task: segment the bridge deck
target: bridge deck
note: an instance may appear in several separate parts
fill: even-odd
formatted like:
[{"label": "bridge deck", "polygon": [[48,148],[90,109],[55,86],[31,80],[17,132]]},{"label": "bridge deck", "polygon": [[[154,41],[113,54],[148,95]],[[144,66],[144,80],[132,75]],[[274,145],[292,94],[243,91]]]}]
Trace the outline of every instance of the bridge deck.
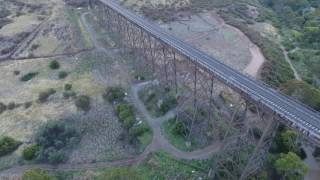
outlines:
[{"label": "bridge deck", "polygon": [[256,101],[261,103],[279,115],[297,126],[318,137],[320,137],[320,113],[281,94],[263,83],[252,79],[246,76],[226,65],[211,57],[205,53],[190,45],[182,41],[176,37],[164,31],[157,25],[135,14],[111,0],[99,0],[110,8],[117,12],[129,21],[135,24],[153,36],[177,51],[199,65],[199,66],[225,82],[236,88]]}]

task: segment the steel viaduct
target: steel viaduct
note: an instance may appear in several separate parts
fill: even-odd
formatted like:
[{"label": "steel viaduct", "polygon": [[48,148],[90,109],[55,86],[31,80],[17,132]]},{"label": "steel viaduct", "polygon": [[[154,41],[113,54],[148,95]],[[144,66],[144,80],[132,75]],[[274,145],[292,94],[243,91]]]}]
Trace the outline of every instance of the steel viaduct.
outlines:
[{"label": "steel viaduct", "polygon": [[[300,131],[314,141],[318,143],[320,142],[320,113],[300,103],[293,99],[278,92],[267,85],[261,82],[244,75],[219,61],[211,57],[205,53],[179,39],[163,30],[157,25],[149,21],[144,18],[133,13],[112,0],[99,0],[109,9],[116,13],[118,17],[134,26],[138,28],[149,36],[172,49],[178,54],[184,57],[199,68],[214,77],[218,79],[229,87],[250,99],[251,101],[261,105],[271,111],[288,125]],[[120,29],[124,29],[126,25],[119,22],[115,22]]]}]

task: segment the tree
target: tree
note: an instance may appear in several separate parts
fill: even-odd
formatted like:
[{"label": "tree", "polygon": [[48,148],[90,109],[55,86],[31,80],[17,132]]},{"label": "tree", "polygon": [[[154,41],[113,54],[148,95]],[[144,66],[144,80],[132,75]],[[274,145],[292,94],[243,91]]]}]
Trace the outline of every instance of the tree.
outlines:
[{"label": "tree", "polygon": [[307,167],[295,153],[290,152],[286,154],[281,153],[280,156],[275,162],[274,166],[278,175],[281,176],[282,179],[287,180],[302,180],[305,174],[307,173],[308,169]]},{"label": "tree", "polygon": [[298,135],[297,132],[291,130],[287,130],[287,131],[281,133],[278,139],[277,140],[277,144],[280,151],[280,152],[284,153],[288,153],[290,151],[294,151],[295,153],[298,148],[299,150],[299,146],[297,140]]},{"label": "tree", "polygon": [[80,135],[76,130],[75,128],[66,125],[64,122],[60,121],[49,121],[49,122],[42,127],[41,127],[39,131],[36,135],[36,142],[39,146],[40,148],[38,153],[37,154],[37,158],[38,160],[48,162],[54,164],[62,162],[67,159],[65,152],[66,149],[70,148],[80,141]]},{"label": "tree", "polygon": [[21,144],[21,142],[20,141],[16,141],[16,140],[10,137],[5,136],[5,137],[0,138],[0,157],[8,154],[11,153],[17,149]]}]

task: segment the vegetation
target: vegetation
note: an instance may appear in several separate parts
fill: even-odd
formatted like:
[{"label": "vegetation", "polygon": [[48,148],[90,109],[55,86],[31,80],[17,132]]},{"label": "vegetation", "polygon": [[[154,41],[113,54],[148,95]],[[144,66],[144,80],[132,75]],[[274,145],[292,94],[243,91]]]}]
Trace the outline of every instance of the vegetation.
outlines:
[{"label": "vegetation", "polygon": [[125,94],[124,89],[123,89],[120,87],[109,87],[109,89],[108,87],[103,95],[103,98],[107,101],[111,103],[116,101],[119,102],[123,101],[123,100],[125,96]]},{"label": "vegetation", "polygon": [[20,78],[20,81],[28,81],[32,79],[39,74],[37,73],[39,72],[31,72],[29,73],[28,73]]},{"label": "vegetation", "polygon": [[58,75],[59,79],[63,79],[67,77],[68,75],[68,73],[64,71],[60,71]]},{"label": "vegetation", "polygon": [[76,97],[76,93],[73,91],[65,91],[63,92],[63,96],[66,100],[67,99],[71,97]]},{"label": "vegetation", "polygon": [[320,65],[320,49],[319,51],[307,50],[301,50],[297,50],[292,52],[288,54],[293,63],[302,79],[308,83],[318,88],[320,87],[320,84],[318,80],[317,80],[320,76],[320,71],[319,73]]},{"label": "vegetation", "polygon": [[35,144],[33,145],[31,145],[27,147],[24,149],[22,154],[24,159],[27,160],[33,160],[36,156],[40,149],[39,145]]},{"label": "vegetation", "polygon": [[254,127],[250,129],[250,133],[257,139],[260,139],[262,135],[263,131],[262,133],[262,130],[256,127]]},{"label": "vegetation", "polygon": [[66,91],[70,91],[72,89],[72,85],[70,84],[65,84],[64,87],[65,92]]},{"label": "vegetation", "polygon": [[16,150],[21,144],[21,142],[17,141],[14,139],[10,137],[5,136],[5,137],[0,138],[0,157],[4,156]]},{"label": "vegetation", "polygon": [[52,88],[50,88],[44,91],[39,93],[38,97],[38,101],[41,103],[43,103],[47,101],[50,96],[56,93],[56,90]]},{"label": "vegetation", "polygon": [[49,63],[49,68],[53,70],[59,69],[60,67],[60,65],[58,61],[54,60]]},{"label": "vegetation", "polygon": [[69,149],[78,143],[80,139],[80,134],[73,127],[67,126],[64,122],[60,121],[49,121],[49,122],[40,128],[36,135],[36,142],[40,149],[38,153],[36,153],[37,155],[37,160],[48,162],[54,164],[64,162],[67,158],[65,150]]},{"label": "vegetation", "polygon": [[139,97],[143,102],[147,109],[152,115],[157,117],[161,116],[165,114],[170,110],[176,107],[178,103],[176,98],[170,90],[158,87],[149,87],[139,92]]},{"label": "vegetation", "polygon": [[8,106],[7,104],[7,109],[10,110],[12,110],[16,108],[16,106],[15,102],[9,102]]},{"label": "vegetation", "polygon": [[168,97],[164,99],[160,106],[160,110],[162,114],[165,114],[166,113],[171,109],[177,106],[178,103],[175,97],[172,96],[168,96]]},{"label": "vegetation", "polygon": [[[161,152],[157,152],[150,155],[143,164],[137,166],[129,167],[115,168],[111,168],[105,171],[99,179],[103,179],[106,177],[110,177],[106,174],[113,174],[112,178],[113,177],[122,177],[126,180],[129,176],[133,176],[129,179],[145,180],[143,179],[206,179],[207,175],[209,171],[209,166],[207,161],[196,161],[180,160],[176,159],[165,153]],[[123,174],[125,176],[120,176]]]},{"label": "vegetation", "polygon": [[0,103],[0,114],[2,114],[5,110],[6,112],[7,106],[1,102]]},{"label": "vegetation", "polygon": [[283,43],[288,51],[293,49],[297,49],[298,51],[290,53],[290,58],[294,60],[294,64],[300,74],[302,74],[303,79],[309,83],[315,85],[319,88],[319,80],[320,75],[318,70],[320,66],[319,56],[320,50],[320,19],[319,21],[320,10],[319,1],[309,0],[286,0],[282,1],[270,0],[261,0],[262,4],[272,10],[272,13],[274,13],[272,22],[281,30],[284,39]]},{"label": "vegetation", "polygon": [[20,71],[16,70],[12,73],[14,73],[15,76],[16,74],[16,76],[20,74]]},{"label": "vegetation", "polygon": [[132,179],[137,180],[141,179],[142,180],[138,173],[135,169],[131,168],[130,168],[124,167],[126,168],[116,168],[108,170],[102,174],[99,178],[99,179],[104,180],[130,180]]},{"label": "vegetation", "polygon": [[85,95],[80,95],[82,96],[78,96],[76,97],[74,102],[77,108],[84,111],[89,111],[91,107],[90,106],[90,97]]},{"label": "vegetation", "polygon": [[295,153],[290,152],[286,154],[280,154],[280,157],[276,160],[274,165],[277,172],[281,179],[288,180],[302,180],[305,174],[307,173],[308,169],[307,167]]},{"label": "vegetation", "polygon": [[134,110],[132,106],[126,103],[121,103],[116,105],[115,110],[116,113],[119,119],[119,120],[126,129],[128,133],[128,139],[130,143],[140,145],[140,151],[143,151],[146,146],[152,141],[152,131],[151,131],[149,126],[144,122],[138,122],[135,126],[135,122],[136,120]]},{"label": "vegetation", "polygon": [[320,157],[320,147],[317,146],[314,151],[313,154],[313,156],[317,158]]},{"label": "vegetation", "polygon": [[169,140],[171,144],[182,150],[189,151],[195,149],[195,143],[193,142],[191,142],[191,146],[190,147],[186,145],[187,138],[186,140],[186,138],[189,133],[190,133],[188,128],[187,128],[183,122],[179,121],[176,120],[176,118],[172,118],[163,124],[163,127],[165,134]]},{"label": "vegetation", "polygon": [[320,90],[319,90],[308,84],[302,81],[300,81],[292,80],[282,85],[280,89],[282,92],[297,99],[315,109],[316,110],[320,111]]},{"label": "vegetation", "polygon": [[134,117],[133,107],[127,104],[121,103],[123,104],[118,104],[115,109],[120,121],[126,129],[130,129],[133,125],[135,121],[135,115]]},{"label": "vegetation", "polygon": [[55,180],[57,179],[51,176],[45,171],[38,169],[33,169],[35,170],[30,170],[25,172],[22,176],[22,180]]},{"label": "vegetation", "polygon": [[150,128],[147,123],[143,122],[133,127],[129,130],[129,140],[130,142],[135,144],[139,144],[140,146],[139,148],[140,152],[144,152],[143,151],[151,142],[153,137],[152,132]]},{"label": "vegetation", "polygon": [[24,108],[27,109],[32,106],[32,102],[25,102],[24,104]]}]

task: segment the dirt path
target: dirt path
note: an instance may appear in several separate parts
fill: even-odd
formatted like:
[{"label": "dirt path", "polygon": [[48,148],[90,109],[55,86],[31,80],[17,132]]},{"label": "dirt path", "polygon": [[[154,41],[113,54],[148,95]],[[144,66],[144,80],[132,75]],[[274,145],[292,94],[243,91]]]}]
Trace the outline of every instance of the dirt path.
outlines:
[{"label": "dirt path", "polygon": [[[280,44],[280,47],[283,52],[284,55],[287,62],[289,63],[290,67],[294,73],[294,75],[295,79],[300,81],[302,80],[300,76],[297,71],[293,65],[292,61],[291,60],[288,55],[288,51],[286,51],[286,50],[282,44]],[[294,51],[298,50],[296,49],[292,50]]]}]

